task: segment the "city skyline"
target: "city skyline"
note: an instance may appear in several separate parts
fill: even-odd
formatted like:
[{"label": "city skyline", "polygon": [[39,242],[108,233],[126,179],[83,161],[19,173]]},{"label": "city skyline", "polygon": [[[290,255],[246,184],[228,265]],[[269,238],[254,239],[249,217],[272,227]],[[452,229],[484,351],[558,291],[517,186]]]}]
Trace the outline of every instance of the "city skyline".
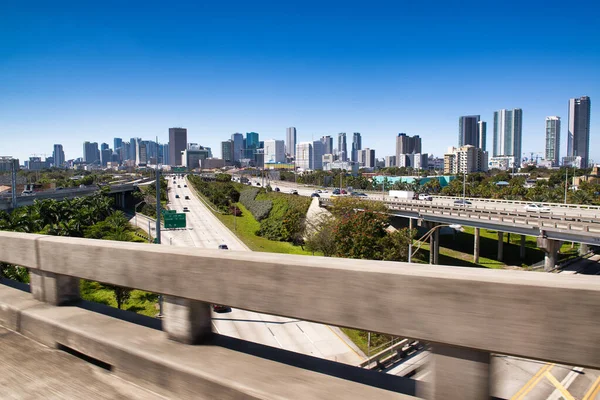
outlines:
[{"label": "city skyline", "polygon": [[[342,13],[336,5],[242,4],[225,7],[214,4],[173,7],[98,6],[75,3],[36,11],[16,3],[4,6],[0,26],[3,77],[7,77],[0,95],[0,137],[6,138],[1,153],[25,160],[33,154],[52,154],[53,144],[62,144],[67,159],[80,158],[82,141],[112,143],[113,137],[159,138],[159,143],[167,143],[166,128],[182,125],[188,129],[189,140],[216,149],[233,133],[256,131],[264,138],[285,139],[285,129],[293,125],[298,130],[297,142],[310,141],[325,135],[336,137],[339,132],[361,132],[364,146],[376,150],[379,159],[392,154],[395,134],[403,132],[423,138],[423,150],[441,157],[449,146],[456,145],[456,119],[463,115],[479,115],[491,125],[494,110],[516,107],[523,109],[522,153],[544,152],[546,115],[559,116],[567,124],[569,99],[584,96],[596,99],[600,93],[599,67],[600,51],[593,40],[596,4],[539,6],[520,4],[518,13],[501,11],[479,4],[457,13],[456,7],[442,2],[408,8],[392,3],[383,8],[345,7]],[[600,161],[600,147],[596,139],[600,128],[600,118],[596,107],[591,108],[590,159]],[[557,17],[565,21],[561,31],[546,31],[544,21]],[[567,154],[567,134],[562,134],[559,154]],[[224,14],[233,24],[219,24]],[[491,133],[486,149],[491,152]],[[425,25],[427,32],[415,35]]]}]

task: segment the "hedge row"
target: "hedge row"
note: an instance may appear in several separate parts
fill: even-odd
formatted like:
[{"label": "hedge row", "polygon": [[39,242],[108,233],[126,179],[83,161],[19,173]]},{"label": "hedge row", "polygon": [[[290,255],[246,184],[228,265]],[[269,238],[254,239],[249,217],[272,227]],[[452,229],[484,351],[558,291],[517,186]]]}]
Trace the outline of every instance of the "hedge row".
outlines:
[{"label": "hedge row", "polygon": [[250,188],[241,192],[239,200],[252,214],[257,221],[260,221],[268,217],[273,205],[271,201],[265,200],[257,200],[255,199],[258,193],[259,193],[259,189],[255,188]]}]

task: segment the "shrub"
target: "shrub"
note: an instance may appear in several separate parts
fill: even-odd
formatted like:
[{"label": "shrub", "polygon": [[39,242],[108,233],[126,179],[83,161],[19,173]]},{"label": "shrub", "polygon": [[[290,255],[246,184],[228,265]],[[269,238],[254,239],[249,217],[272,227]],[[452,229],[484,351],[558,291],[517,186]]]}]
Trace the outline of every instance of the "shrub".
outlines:
[{"label": "shrub", "polygon": [[254,188],[250,188],[245,190],[240,194],[239,201],[251,212],[255,219],[259,222],[264,219],[268,216],[273,206],[273,202],[266,200],[257,200],[255,199],[258,193],[259,193],[259,189]]}]

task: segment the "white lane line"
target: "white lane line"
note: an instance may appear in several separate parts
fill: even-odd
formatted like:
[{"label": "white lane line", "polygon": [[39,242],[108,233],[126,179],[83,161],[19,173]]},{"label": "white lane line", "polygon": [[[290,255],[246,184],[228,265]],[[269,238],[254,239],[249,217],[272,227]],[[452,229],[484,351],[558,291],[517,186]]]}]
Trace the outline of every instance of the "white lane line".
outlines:
[{"label": "white lane line", "polygon": [[314,342],[309,336],[299,325],[299,324],[295,323],[297,324],[295,324],[298,328],[306,337],[313,345],[314,343]]},{"label": "white lane line", "polygon": [[[582,375],[583,368],[579,367],[573,368],[561,382],[561,385],[567,390],[576,378]],[[552,394],[546,400],[557,400],[563,397],[561,392],[556,388]]]}]

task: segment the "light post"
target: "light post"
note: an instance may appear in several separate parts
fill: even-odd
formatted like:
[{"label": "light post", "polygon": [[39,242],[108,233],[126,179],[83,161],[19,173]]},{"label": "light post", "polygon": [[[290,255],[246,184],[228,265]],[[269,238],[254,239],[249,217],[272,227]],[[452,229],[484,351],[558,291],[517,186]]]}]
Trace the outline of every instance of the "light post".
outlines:
[{"label": "light post", "polygon": [[[430,236],[438,229],[444,227],[449,227],[464,233],[464,229],[461,225],[455,224],[440,224],[442,225],[437,225],[432,228],[421,237],[417,242],[419,244],[414,252],[411,253],[412,247],[412,237],[409,243],[409,261],[407,262],[412,262],[412,257],[419,251],[422,244],[429,239]],[[430,249],[430,252],[434,250]]]},{"label": "light post", "polygon": [[565,166],[565,183],[564,200],[564,204],[567,204],[567,199],[568,181],[568,166]]},{"label": "light post", "polygon": [[463,173],[463,206],[464,204],[464,203],[466,195],[466,169]]},{"label": "light post", "polygon": [[142,201],[138,203],[134,206],[134,224],[137,228],[138,227],[137,222],[137,207],[145,202],[143,201]]}]

